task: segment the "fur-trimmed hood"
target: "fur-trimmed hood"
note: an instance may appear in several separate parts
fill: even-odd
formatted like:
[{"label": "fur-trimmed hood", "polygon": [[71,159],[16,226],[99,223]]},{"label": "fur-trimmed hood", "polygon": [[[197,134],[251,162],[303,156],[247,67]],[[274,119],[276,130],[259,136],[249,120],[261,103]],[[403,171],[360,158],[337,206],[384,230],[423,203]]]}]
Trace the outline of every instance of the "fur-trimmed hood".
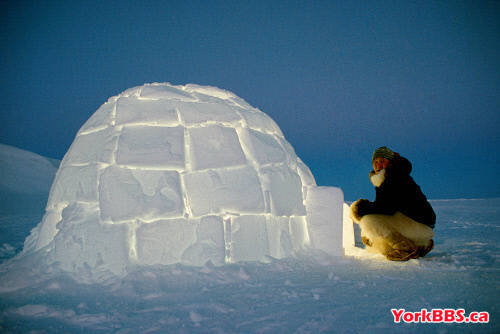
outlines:
[{"label": "fur-trimmed hood", "polygon": [[377,188],[381,186],[387,178],[405,177],[409,176],[412,170],[412,166],[410,162],[406,158],[402,157],[398,153],[395,158],[394,158],[386,169],[381,170],[378,174],[373,170],[369,173],[369,177],[372,184]]},{"label": "fur-trimmed hood", "polygon": [[369,175],[370,180],[373,185],[378,188],[379,187],[380,187],[385,180],[385,176],[386,170],[384,169],[377,174],[375,171],[371,171]]}]

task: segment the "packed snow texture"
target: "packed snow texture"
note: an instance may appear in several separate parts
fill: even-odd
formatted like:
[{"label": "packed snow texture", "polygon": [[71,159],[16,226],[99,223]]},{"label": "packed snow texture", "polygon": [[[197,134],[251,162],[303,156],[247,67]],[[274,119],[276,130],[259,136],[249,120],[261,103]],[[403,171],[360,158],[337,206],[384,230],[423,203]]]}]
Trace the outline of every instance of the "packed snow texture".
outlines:
[{"label": "packed snow texture", "polygon": [[242,261],[266,261],[270,258],[284,258],[306,248],[312,248],[333,255],[343,255],[342,236],[343,193],[339,188],[317,187],[309,168],[298,158],[276,123],[268,116],[232,93],[217,88],[192,85],[148,84],[129,89],[102,105],[81,128],[63,160],[51,189],[43,220],[27,239],[24,254],[43,250],[47,263],[56,263],[67,271],[89,270],[124,275],[130,265],[165,265],[180,263],[200,266],[209,261],[216,265]]}]

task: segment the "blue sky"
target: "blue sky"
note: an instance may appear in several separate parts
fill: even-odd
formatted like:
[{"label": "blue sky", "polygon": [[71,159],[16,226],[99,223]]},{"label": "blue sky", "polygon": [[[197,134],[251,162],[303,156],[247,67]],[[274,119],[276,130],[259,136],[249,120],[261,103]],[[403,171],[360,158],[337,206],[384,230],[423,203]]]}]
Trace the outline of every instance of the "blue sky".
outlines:
[{"label": "blue sky", "polygon": [[378,146],[387,145],[410,159],[414,166],[413,176],[429,198],[472,198],[500,196],[500,182],[495,172],[500,161],[500,2],[495,1],[82,1],[2,1],[0,24],[2,98],[1,103],[0,142],[61,159],[71,143],[78,129],[107,98],[133,86],[149,82],[193,83],[216,86],[232,91],[271,116],[278,124],[299,155],[313,171],[319,185],[340,186],[344,191],[346,199],[373,198],[373,190],[367,177],[371,164],[371,152]]}]

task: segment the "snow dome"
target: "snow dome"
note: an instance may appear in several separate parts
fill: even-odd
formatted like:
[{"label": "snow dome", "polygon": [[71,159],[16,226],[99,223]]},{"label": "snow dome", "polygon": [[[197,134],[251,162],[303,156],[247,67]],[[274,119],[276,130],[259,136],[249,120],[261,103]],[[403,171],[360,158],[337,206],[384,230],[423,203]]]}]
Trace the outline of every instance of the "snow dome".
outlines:
[{"label": "snow dome", "polygon": [[342,252],[341,231],[343,195],[339,188],[317,187],[309,169],[297,156],[278,126],[271,118],[232,93],[218,88],[194,85],[176,86],[164,83],[146,85],[129,89],[102,105],[81,128],[61,164],[51,189],[44,218],[26,242],[25,250],[47,252],[47,258],[58,263],[64,269],[101,268],[122,274],[130,264],[147,265],[181,263],[191,265],[202,265],[208,261],[217,264],[242,261],[262,261],[268,257],[283,258],[307,247],[318,248],[335,255]]}]

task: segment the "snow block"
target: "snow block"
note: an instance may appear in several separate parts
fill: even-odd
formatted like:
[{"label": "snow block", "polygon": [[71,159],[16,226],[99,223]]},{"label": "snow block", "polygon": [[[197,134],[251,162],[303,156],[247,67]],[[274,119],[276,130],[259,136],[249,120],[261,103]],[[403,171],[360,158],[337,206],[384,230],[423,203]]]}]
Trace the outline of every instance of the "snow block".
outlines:
[{"label": "snow block", "polygon": [[287,217],[280,217],[268,216],[266,220],[266,228],[268,236],[269,254],[271,257],[279,259],[284,258],[290,256],[293,252],[293,248],[291,239],[290,234],[290,227],[289,222],[291,220]]},{"label": "snow block", "polygon": [[355,240],[354,223],[353,221],[350,217],[350,206],[345,203],[343,205],[343,247],[344,249],[348,249],[354,247],[355,247]]},{"label": "snow block", "polygon": [[270,255],[266,224],[266,217],[262,215],[255,216],[253,215],[234,217],[231,220],[231,245],[230,256],[231,262],[248,261],[259,261],[264,260],[266,256]]},{"label": "snow block", "polygon": [[285,150],[287,154],[287,163],[291,169],[295,170],[297,167],[298,162],[298,158],[293,147],[292,146],[286,139],[279,137],[278,138],[278,139]]},{"label": "snow block", "polygon": [[338,256],[343,256],[343,241],[342,237],[343,227],[343,193],[340,188],[330,187],[311,187],[308,189],[306,202],[307,214],[308,232],[311,243],[311,247],[321,250],[331,255]]},{"label": "snow block", "polygon": [[189,173],[184,176],[186,191],[192,211],[195,216],[228,212],[249,213],[263,213],[265,208],[262,192],[259,179],[254,169],[250,167],[244,167],[232,170],[210,170],[206,171]]},{"label": "snow block", "polygon": [[246,158],[243,152],[237,135],[234,129],[215,125],[199,128],[192,128],[188,130],[190,138],[190,143],[191,161],[193,170],[198,170],[212,168],[218,168],[242,165],[246,164]]},{"label": "snow block", "polygon": [[188,84],[184,86],[184,90],[192,94],[201,94],[205,96],[215,98],[221,100],[232,100],[238,97],[232,92],[217,87],[211,86],[205,86],[194,84]]},{"label": "snow block", "polygon": [[269,116],[262,112],[258,111],[252,112],[254,111],[248,111],[240,113],[241,114],[249,128],[262,132],[273,134],[283,137],[283,134],[280,129],[277,125]]},{"label": "snow block", "polygon": [[93,164],[94,165],[82,166],[69,166],[61,167],[58,171],[50,192],[47,207],[48,209],[53,208],[60,203],[69,203],[77,201],[97,202],[97,184],[98,166]]},{"label": "snow block", "polygon": [[228,125],[236,125],[241,121],[241,117],[237,114],[233,108],[225,104],[217,103],[203,103],[197,102],[193,103],[187,102],[178,102],[178,109],[181,116],[181,120],[188,126],[203,123],[216,123]]},{"label": "snow block", "polygon": [[72,272],[85,271],[91,270],[94,272],[109,272],[118,275],[124,274],[129,260],[127,238],[128,240],[128,230],[126,225],[111,225],[99,222],[97,206],[81,203],[75,203],[62,210],[63,221],[72,222],[68,224],[58,224],[59,232],[54,239],[54,246],[49,255],[54,261],[57,261],[62,269]]},{"label": "snow block", "polygon": [[186,219],[174,219],[170,220],[162,220],[151,223],[145,223],[138,227],[136,233],[136,245],[138,262],[145,265],[161,264],[166,265],[181,262],[183,254],[189,246],[193,245],[196,241],[196,224]]},{"label": "snow block", "polygon": [[138,219],[149,220],[162,218],[183,216],[183,203],[179,177],[178,173],[174,171],[134,170],[112,166],[107,168],[100,177],[99,192],[100,207],[102,219],[107,220],[109,219],[115,222]]},{"label": "snow block", "polygon": [[306,215],[306,210],[303,204],[302,191],[302,184],[299,175],[286,167],[271,166],[260,169],[261,173],[262,183],[265,191],[270,194],[270,202],[271,213],[277,216]]},{"label": "snow block", "polygon": [[316,186],[316,182],[314,177],[308,166],[306,166],[300,158],[297,158],[297,169],[299,176],[301,179],[303,186]]},{"label": "snow block", "polygon": [[140,94],[140,98],[157,99],[177,100],[184,101],[192,101],[197,100],[188,93],[180,89],[171,86],[167,86],[158,84],[152,84],[150,85],[146,85],[141,89]]},{"label": "snow block", "polygon": [[174,103],[165,103],[165,101],[149,100],[142,100],[132,97],[120,97],[116,104],[116,125],[133,124],[165,125],[166,126],[175,126],[179,125],[178,115]]},{"label": "snow block", "polygon": [[112,122],[112,116],[115,109],[115,102],[107,102],[100,107],[87,121],[79,130],[78,135],[106,128],[106,127],[111,126]]},{"label": "snow block", "polygon": [[242,142],[246,143],[251,157],[261,165],[276,163],[286,162],[286,154],[279,142],[271,135],[250,129],[241,129],[240,135]]},{"label": "snow block", "polygon": [[201,266],[210,261],[215,265],[220,265],[224,264],[225,258],[225,245],[223,221],[221,217],[217,216],[208,216],[202,218],[197,226],[196,237],[196,242],[188,248],[185,251],[182,256],[182,262],[191,265]]},{"label": "snow block", "polygon": [[122,133],[119,139],[118,149],[116,157],[116,163],[122,165],[142,167],[156,167],[173,169],[174,168],[184,169],[184,127],[179,127],[129,126],[123,128]]},{"label": "snow block", "polygon": [[310,241],[307,224],[306,217],[302,216],[291,216],[290,219],[290,234],[292,246],[294,251],[298,251],[303,250],[310,247]]},{"label": "snow block", "polygon": [[91,133],[77,136],[70,148],[63,161],[63,166],[96,163],[110,163],[113,157],[113,153],[115,148],[118,134],[111,128],[106,128],[106,129]]}]

